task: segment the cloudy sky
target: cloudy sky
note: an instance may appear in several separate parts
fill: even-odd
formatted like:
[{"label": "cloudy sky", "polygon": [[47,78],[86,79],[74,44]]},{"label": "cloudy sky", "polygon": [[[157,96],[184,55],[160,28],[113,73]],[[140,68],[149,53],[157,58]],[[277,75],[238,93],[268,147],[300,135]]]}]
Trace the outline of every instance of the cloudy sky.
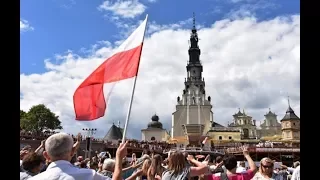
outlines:
[{"label": "cloudy sky", "polygon": [[133,80],[131,79],[117,83],[110,98],[107,111],[104,117],[92,122],[75,121],[72,97],[75,90],[84,79],[101,63],[112,54],[117,47],[149,13],[149,22],[141,62],[128,132],[128,137],[141,139],[141,129],[145,127],[154,113],[158,114],[166,129],[170,130],[171,115],[175,108],[177,96],[181,96],[188,57],[188,41],[192,24],[192,13],[195,12],[201,51],[201,58],[204,68],[203,76],[206,82],[206,93],[212,97],[214,120],[223,125],[232,121],[232,115],[241,108],[258,121],[262,121],[269,108],[278,115],[278,121],[283,117],[288,106],[287,96],[290,96],[290,102],[297,115],[300,116],[300,5],[298,0],[204,0],[200,1],[190,0],[115,0],[111,1],[57,0],[38,1],[37,0],[21,1],[20,34],[21,63],[20,68],[20,99],[21,109],[27,111],[31,106],[43,103],[59,116],[65,132],[76,133],[87,127],[98,128],[97,137],[103,137],[113,122],[124,124]]}]

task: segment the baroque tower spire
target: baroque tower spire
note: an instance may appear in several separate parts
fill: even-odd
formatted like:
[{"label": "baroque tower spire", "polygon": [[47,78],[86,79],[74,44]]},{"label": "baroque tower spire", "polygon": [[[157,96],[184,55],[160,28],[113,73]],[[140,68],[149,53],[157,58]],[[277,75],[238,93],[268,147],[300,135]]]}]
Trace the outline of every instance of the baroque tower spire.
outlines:
[{"label": "baroque tower spire", "polygon": [[[212,100],[210,96],[206,97],[205,84],[204,78],[202,77],[203,67],[200,60],[200,56],[201,52],[199,47],[198,42],[199,41],[195,22],[195,15],[193,12],[193,22],[190,34],[188,54],[189,56],[186,67],[187,72],[187,76],[184,81],[185,88],[184,86],[182,97],[178,96],[177,99],[176,111],[173,113],[172,122],[171,137],[176,137],[188,135],[193,136],[203,135],[209,131],[213,124]],[[199,117],[197,118],[191,118],[193,117]]]},{"label": "baroque tower spire", "polygon": [[195,15],[193,12],[193,23],[190,35],[190,43],[188,51],[189,57],[186,68],[187,72],[187,77],[184,83],[185,83],[184,96],[185,96],[183,105],[184,103],[185,105],[188,101],[188,104],[193,105],[204,105],[205,99],[206,98],[205,93],[205,84],[203,76],[202,78],[203,67],[200,60],[200,56],[201,52],[199,47],[198,42],[199,41],[195,22]]}]

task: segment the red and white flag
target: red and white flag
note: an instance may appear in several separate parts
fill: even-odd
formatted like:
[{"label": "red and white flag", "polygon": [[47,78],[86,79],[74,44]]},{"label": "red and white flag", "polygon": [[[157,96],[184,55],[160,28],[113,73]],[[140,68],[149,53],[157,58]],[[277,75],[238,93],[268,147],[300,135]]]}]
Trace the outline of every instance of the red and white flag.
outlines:
[{"label": "red and white flag", "polygon": [[104,94],[103,89],[105,83],[110,83],[119,81],[137,76],[140,60],[147,21],[147,16],[144,21],[140,25],[118,48],[114,54],[106,60],[90,75],[86,78],[76,90],[73,97],[74,107],[76,118],[76,120],[83,121],[89,121],[97,119],[104,116],[106,108],[106,103]]}]

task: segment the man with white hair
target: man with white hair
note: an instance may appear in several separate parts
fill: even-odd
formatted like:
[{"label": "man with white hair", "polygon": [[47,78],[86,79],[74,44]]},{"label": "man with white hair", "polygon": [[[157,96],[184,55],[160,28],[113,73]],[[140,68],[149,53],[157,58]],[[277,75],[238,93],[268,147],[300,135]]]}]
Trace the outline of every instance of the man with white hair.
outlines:
[{"label": "man with white hair", "polygon": [[[58,133],[53,135],[52,135],[46,140],[45,145],[45,150],[43,153],[44,157],[51,162],[45,171],[29,179],[32,180],[108,180],[112,178],[109,178],[99,174],[95,171],[91,169],[84,169],[76,167],[70,163],[72,158],[75,153],[76,148],[73,145],[73,138],[69,135],[65,133]],[[114,173],[113,178],[115,180],[121,179],[121,173],[122,165],[118,160],[119,158],[121,163],[122,158],[126,156],[127,152],[126,148],[127,142],[120,145],[117,150],[116,155],[116,160],[115,169]]]},{"label": "man with white hair", "polygon": [[116,160],[112,159],[108,158],[110,159],[105,159],[102,166],[102,171],[99,173],[107,177],[112,178],[113,173],[114,171],[115,165],[115,161]]}]

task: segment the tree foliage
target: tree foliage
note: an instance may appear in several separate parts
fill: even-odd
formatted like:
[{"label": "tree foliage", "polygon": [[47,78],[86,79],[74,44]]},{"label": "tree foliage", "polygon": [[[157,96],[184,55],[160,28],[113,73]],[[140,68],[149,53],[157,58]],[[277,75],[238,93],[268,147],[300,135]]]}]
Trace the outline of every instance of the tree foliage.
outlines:
[{"label": "tree foliage", "polygon": [[41,132],[44,130],[51,130],[62,129],[61,122],[59,119],[59,116],[57,116],[48,108],[43,104],[39,104],[39,105],[32,106],[30,110],[27,112],[22,111],[24,110],[20,110],[20,127],[28,131],[37,132]]}]

